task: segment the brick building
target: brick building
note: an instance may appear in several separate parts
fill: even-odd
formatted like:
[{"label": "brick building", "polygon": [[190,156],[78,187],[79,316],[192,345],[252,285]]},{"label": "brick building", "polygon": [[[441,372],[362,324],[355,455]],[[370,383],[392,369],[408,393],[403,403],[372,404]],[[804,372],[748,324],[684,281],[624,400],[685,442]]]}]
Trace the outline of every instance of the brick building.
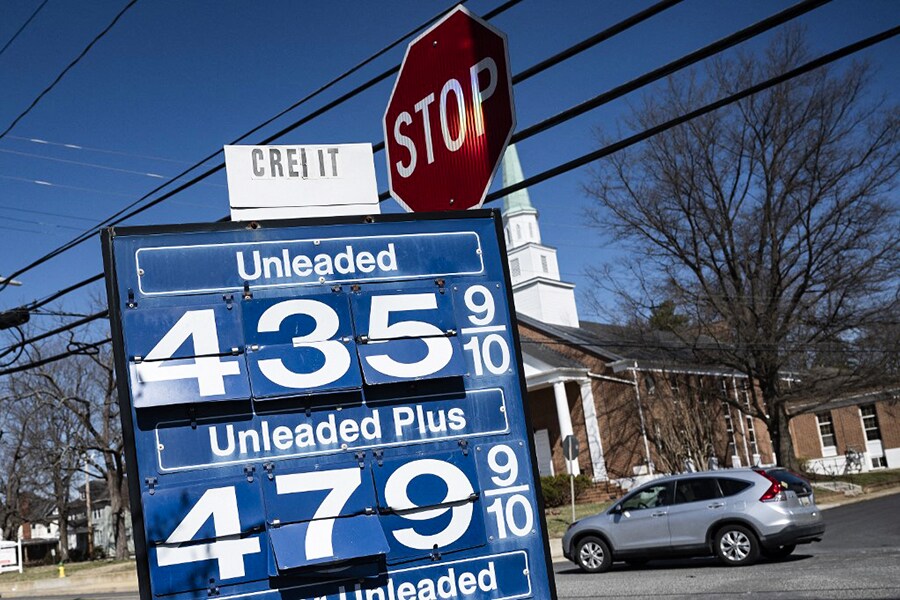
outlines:
[{"label": "brick building", "polygon": [[797,456],[806,463],[806,468],[811,471],[824,474],[836,474],[848,471],[867,471],[880,468],[900,468],[900,388],[895,388],[839,397],[825,402],[814,402],[798,403],[792,407],[795,412],[804,411],[793,418],[789,424]]},{"label": "brick building", "polygon": [[[504,198],[503,222],[524,363],[530,409],[534,426],[539,473],[543,475],[569,472],[584,473],[597,482],[612,480],[628,483],[661,470],[667,472],[706,467],[711,463],[724,467],[772,463],[774,459],[765,426],[724,401],[749,402],[745,375],[714,366],[697,365],[689,351],[672,335],[656,332],[641,340],[625,328],[579,320],[573,285],[561,280],[555,249],[542,244],[537,210],[531,204],[528,191],[523,189]],[[524,180],[515,147],[510,146],[503,161],[504,187]],[[562,439],[573,434],[579,441],[579,459],[568,466],[562,452]]]},{"label": "brick building", "polygon": [[[627,487],[658,472],[774,464],[776,459],[765,423],[749,415],[751,382],[746,375],[720,366],[698,364],[692,353],[674,335],[663,332],[639,333],[622,327],[579,320],[573,285],[561,280],[555,249],[542,244],[537,210],[532,205],[526,188],[505,197],[502,212],[513,294],[515,302],[539,472],[544,476],[572,471],[590,476],[595,482],[615,482]],[[846,449],[858,448],[868,468],[900,466],[900,416],[895,393],[893,401],[880,398],[847,398],[831,402],[813,414],[800,414],[791,423],[791,433],[798,455],[819,469],[840,469]],[[503,162],[504,187],[524,180],[515,147],[510,145]],[[579,441],[579,458],[568,465],[562,450],[562,439],[573,434]]]}]

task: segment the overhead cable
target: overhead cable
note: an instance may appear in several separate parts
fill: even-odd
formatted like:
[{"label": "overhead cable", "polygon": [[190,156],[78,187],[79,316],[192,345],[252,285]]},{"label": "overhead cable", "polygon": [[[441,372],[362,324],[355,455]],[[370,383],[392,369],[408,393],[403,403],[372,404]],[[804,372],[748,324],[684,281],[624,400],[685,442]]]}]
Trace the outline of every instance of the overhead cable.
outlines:
[{"label": "overhead cable", "polygon": [[[844,47],[803,64],[782,74],[766,80],[636,134],[567,162],[487,195],[486,202],[495,200],[524,188],[532,186],[639,143],[684,123],[796,78],[879,43],[897,36],[900,32],[900,25]],[[26,365],[13,369],[0,370],[0,376],[25,369]],[[63,326],[59,329],[65,331],[73,327]],[[16,347],[11,345],[7,352]],[[28,344],[27,339],[22,344]],[[66,356],[60,355],[58,359]]]},{"label": "overhead cable", "polygon": [[[99,228],[106,224],[112,224],[126,220],[162,202],[223,169],[226,164],[220,163],[163,195],[145,204],[138,206],[154,194],[222,152],[216,151],[194,166],[151,191],[105,220],[98,227],[86,231],[81,235],[13,273],[10,277],[17,277],[94,236]],[[642,11],[567,49],[514,77],[514,81],[522,81],[584,50],[677,4],[683,0],[663,0]],[[374,77],[340,97],[261,141],[258,145],[265,145],[299,127],[398,72],[399,64]],[[482,16],[486,20],[496,17],[522,0],[510,0]],[[242,136],[232,144],[237,143],[274,120],[276,116]],[[299,105],[345,76],[348,72],[294,105]],[[383,150],[383,141],[373,145],[373,151]],[[409,33],[406,38],[427,26],[430,22]],[[405,37],[392,44],[389,48],[401,42]],[[6,285],[0,284],[0,292]],[[389,196],[381,195],[382,200]]]},{"label": "overhead cable", "polygon": [[29,17],[12,36],[0,50],[0,57],[6,51],[15,40],[27,27],[48,2],[48,0],[44,0],[32,13]]},{"label": "overhead cable", "polygon": [[[205,172],[189,181],[187,185],[182,185],[140,210],[128,212],[152,196],[198,168],[221,153],[222,149],[218,149],[168,181],[161,184],[103,221],[97,228],[87,230],[80,235],[19,270],[13,277],[20,275],[66,251],[79,245],[97,233],[99,227],[124,220],[199,182],[224,168],[224,163]],[[230,144],[238,144],[284,115],[316,97],[390,50],[406,39],[422,30],[437,20],[451,9],[446,9],[399,38],[387,46],[272,117],[231,141]],[[509,0],[484,16],[488,18],[498,15],[522,0]],[[6,288],[7,284],[0,284],[0,292]]]},{"label": "overhead cable", "polygon": [[34,109],[37,105],[62,79],[68,72],[84,58],[94,45],[108,33],[128,10],[138,1],[136,0],[130,0],[116,15],[112,21],[98,34],[89,43],[76,58],[71,61],[57,76],[50,85],[39,94],[22,113],[17,116],[7,128],[0,133],[0,139],[10,132],[22,119]]}]

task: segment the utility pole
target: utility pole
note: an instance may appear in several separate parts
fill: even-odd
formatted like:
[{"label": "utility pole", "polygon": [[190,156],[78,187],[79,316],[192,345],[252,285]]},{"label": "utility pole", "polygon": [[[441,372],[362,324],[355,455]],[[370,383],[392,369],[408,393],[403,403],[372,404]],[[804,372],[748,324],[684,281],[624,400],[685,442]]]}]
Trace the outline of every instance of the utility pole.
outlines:
[{"label": "utility pole", "polygon": [[85,495],[86,505],[87,527],[87,548],[88,560],[93,560],[93,534],[92,513],[90,484],[90,476],[86,467],[85,470]]}]

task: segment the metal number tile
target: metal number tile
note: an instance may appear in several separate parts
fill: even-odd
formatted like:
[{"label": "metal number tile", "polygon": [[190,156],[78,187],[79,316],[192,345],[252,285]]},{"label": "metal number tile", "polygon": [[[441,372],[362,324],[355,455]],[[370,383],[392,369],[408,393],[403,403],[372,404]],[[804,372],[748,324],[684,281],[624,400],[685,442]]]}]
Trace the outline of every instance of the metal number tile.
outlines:
[{"label": "metal number tile", "polygon": [[173,359],[234,354],[241,352],[243,347],[243,330],[241,308],[237,302],[227,303],[219,296],[202,297],[195,303],[164,306],[141,304],[136,308],[123,311],[122,320],[126,353],[129,361],[141,362],[147,360]]},{"label": "metal number tile", "polygon": [[191,592],[190,598],[217,596],[232,586],[267,580],[273,557],[264,531],[204,543],[178,546],[150,546],[147,558],[150,564],[150,579],[154,597]]},{"label": "metal number tile", "polygon": [[365,382],[370,385],[384,384],[415,380],[460,377],[465,373],[466,368],[459,340],[455,337],[399,339],[358,345],[359,361]]},{"label": "metal number tile", "polygon": [[[245,477],[211,480],[185,486],[166,487],[154,485],[141,493],[148,543],[178,543],[212,539],[224,535],[232,535],[261,529],[265,522],[261,489],[258,477],[251,483]],[[193,510],[190,521],[198,520],[198,528],[178,527]],[[200,520],[207,508],[206,516],[219,515],[219,533],[213,519]],[[235,514],[239,516],[236,523],[233,518]],[[222,520],[222,515],[228,516],[227,520]]]},{"label": "metal number tile", "polygon": [[264,579],[267,575],[270,558],[264,535],[264,513],[259,481],[250,482],[245,479],[216,480],[197,485],[153,488],[144,491],[142,499],[149,550],[150,573],[154,591],[157,595],[207,588],[224,583],[231,584]]},{"label": "metal number tile", "polygon": [[[307,459],[287,462],[267,463],[261,475],[267,522],[271,525],[281,525],[319,519],[332,519],[374,512],[376,499],[372,475],[368,468],[360,468],[357,460],[334,463],[318,468]],[[298,470],[304,467],[309,470]]]},{"label": "metal number tile", "polygon": [[373,465],[373,472],[380,510],[394,512],[441,505],[470,500],[478,494],[479,486],[473,451],[466,454],[460,450],[451,452],[439,452],[423,457],[407,457],[396,459],[384,460],[381,465]]},{"label": "metal number tile", "polygon": [[371,340],[382,340],[440,335],[457,328],[452,295],[446,292],[441,292],[436,286],[423,288],[421,282],[414,282],[410,287],[387,291],[367,292],[350,294],[354,326],[357,334]]},{"label": "metal number tile", "polygon": [[388,553],[389,547],[377,515],[359,515],[330,520],[326,525],[320,521],[310,521],[269,528],[269,535],[275,560],[274,565],[277,570],[275,575],[306,567],[321,566],[368,558],[375,562]]},{"label": "metal number tile", "polygon": [[247,357],[253,396],[261,399],[298,394],[320,393],[361,387],[361,378],[353,339],[349,305],[345,295],[331,294],[294,298],[265,298],[245,302],[245,337],[247,344]]},{"label": "metal number tile", "polygon": [[481,499],[472,500],[443,505],[437,508],[417,510],[394,514],[380,514],[379,519],[390,547],[387,557],[388,565],[428,558],[435,560],[446,554],[484,546],[487,542]]},{"label": "metal number tile", "polygon": [[129,374],[129,384],[133,406],[138,409],[181,404],[216,402],[249,399],[251,392],[244,355],[223,357],[200,357],[158,361],[132,362],[128,364]]},{"label": "metal number tile", "polygon": [[319,342],[352,336],[352,326],[347,295],[339,293],[299,296],[294,295],[261,297],[242,301],[244,337],[246,345],[272,346]]},{"label": "metal number tile", "polygon": [[369,385],[430,378],[461,376],[465,368],[458,339],[451,295],[434,288],[421,288],[421,282],[414,287],[398,291],[352,294],[351,305],[363,377]]}]

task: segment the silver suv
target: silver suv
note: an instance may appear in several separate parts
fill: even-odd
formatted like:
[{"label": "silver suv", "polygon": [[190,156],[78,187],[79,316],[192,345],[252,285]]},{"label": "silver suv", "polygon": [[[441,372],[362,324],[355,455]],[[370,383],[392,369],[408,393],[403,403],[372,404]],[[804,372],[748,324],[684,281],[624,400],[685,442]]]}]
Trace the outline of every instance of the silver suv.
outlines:
[{"label": "silver suv", "polygon": [[686,474],[660,478],[634,490],[604,512],[575,522],[569,527],[562,540],[564,555],[586,571],[596,573],[608,570],[614,560],[623,560],[632,565],[645,564],[649,559],[676,556],[717,555],[724,564],[737,566],[752,564],[761,555],[775,559],[786,558],[798,545],[821,540],[825,525],[811,495],[800,497],[792,489],[764,471],[745,469],[735,469]]}]

